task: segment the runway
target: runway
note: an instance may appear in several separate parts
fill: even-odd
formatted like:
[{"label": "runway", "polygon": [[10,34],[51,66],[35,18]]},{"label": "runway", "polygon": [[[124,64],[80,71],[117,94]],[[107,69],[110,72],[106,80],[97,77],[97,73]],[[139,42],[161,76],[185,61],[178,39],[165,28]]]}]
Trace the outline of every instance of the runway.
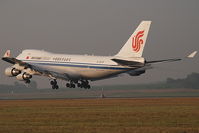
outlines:
[{"label": "runway", "polygon": [[17,88],[19,89],[13,89],[5,88],[4,91],[1,88],[0,96],[0,100],[23,100],[28,99],[26,100],[37,99],[41,99],[39,100],[46,99],[97,99],[102,97],[102,93],[104,98],[153,98],[180,97],[199,97],[199,90],[197,89],[141,89],[121,88],[107,88],[102,91],[101,87],[98,87],[87,90],[83,89],[67,89],[65,88],[57,90],[47,89],[31,89],[33,90],[26,88],[27,89],[23,89]]},{"label": "runway", "polygon": [[41,133],[64,132],[75,132],[79,133],[83,131],[85,133],[89,133],[93,132],[98,133],[124,133],[141,133],[146,132],[151,133],[168,132],[166,133],[175,132],[182,132],[195,133],[199,131],[199,124],[198,120],[199,116],[199,98],[118,98],[92,99],[88,99],[77,99],[35,100],[0,100],[0,132],[8,133],[9,132],[21,133],[22,132]]}]

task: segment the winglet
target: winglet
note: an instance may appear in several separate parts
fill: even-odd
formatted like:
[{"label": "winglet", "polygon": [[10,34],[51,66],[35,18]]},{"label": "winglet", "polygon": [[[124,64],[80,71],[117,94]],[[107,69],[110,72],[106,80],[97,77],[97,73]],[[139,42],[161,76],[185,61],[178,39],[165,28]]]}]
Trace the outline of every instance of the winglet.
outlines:
[{"label": "winglet", "polygon": [[11,54],[10,50],[7,50],[4,55],[3,57],[10,57],[11,55]]},{"label": "winglet", "polygon": [[197,53],[197,51],[192,52],[189,56],[188,54],[187,58],[193,58]]}]

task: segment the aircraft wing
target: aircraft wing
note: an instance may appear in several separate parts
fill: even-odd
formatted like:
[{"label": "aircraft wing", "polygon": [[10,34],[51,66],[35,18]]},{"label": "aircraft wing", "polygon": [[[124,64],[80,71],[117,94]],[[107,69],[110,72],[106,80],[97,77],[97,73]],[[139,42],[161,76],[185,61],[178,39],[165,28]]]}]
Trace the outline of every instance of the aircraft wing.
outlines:
[{"label": "aircraft wing", "polygon": [[5,54],[2,58],[2,60],[3,60],[14,65],[16,64],[20,64],[18,65],[25,67],[26,69],[29,68],[33,71],[39,73],[41,75],[43,75],[51,78],[54,79],[58,78],[63,79],[68,79],[67,75],[65,75],[52,71],[46,70],[40,67],[33,64],[22,61],[17,59],[13,57],[10,57],[10,50],[7,50]]},{"label": "aircraft wing", "polygon": [[146,61],[145,64],[151,64],[156,63],[169,62],[173,62],[182,60],[188,58],[194,58],[194,57],[197,53],[197,51],[195,51],[193,52],[184,58],[176,58],[170,59],[160,60],[150,61]]},{"label": "aircraft wing", "polygon": [[31,68],[31,65],[27,63],[17,59],[13,57],[11,57],[10,49],[9,51],[8,49],[2,58],[2,60],[3,60],[14,65],[15,64],[19,64],[21,66],[28,67],[26,68]]}]

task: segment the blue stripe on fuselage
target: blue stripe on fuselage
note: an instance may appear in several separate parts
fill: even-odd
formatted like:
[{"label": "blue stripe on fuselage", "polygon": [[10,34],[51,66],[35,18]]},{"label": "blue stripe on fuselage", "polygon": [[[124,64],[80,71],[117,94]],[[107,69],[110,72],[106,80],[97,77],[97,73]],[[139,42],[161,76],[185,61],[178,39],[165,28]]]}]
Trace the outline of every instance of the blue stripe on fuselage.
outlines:
[{"label": "blue stripe on fuselage", "polygon": [[28,62],[34,62],[45,63],[43,62],[48,63],[62,63],[66,64],[67,63],[79,64],[83,65],[81,64],[86,65],[96,65],[103,66],[101,65],[114,66],[119,66],[117,65],[103,64],[87,63],[74,62],[70,62],[56,61],[47,61],[33,60],[23,60],[21,61]]},{"label": "blue stripe on fuselage", "polygon": [[47,62],[39,61],[35,61],[31,60],[33,61],[27,61],[26,59],[27,64],[28,63],[39,65],[44,65],[59,66],[73,67],[88,68],[103,69],[119,70],[129,70],[133,68],[118,67],[108,66],[102,66],[102,64],[94,64],[97,65],[99,66],[92,66],[93,64],[86,63],[84,63],[88,65],[77,65],[76,63],[68,62],[62,63],[49,61]]}]

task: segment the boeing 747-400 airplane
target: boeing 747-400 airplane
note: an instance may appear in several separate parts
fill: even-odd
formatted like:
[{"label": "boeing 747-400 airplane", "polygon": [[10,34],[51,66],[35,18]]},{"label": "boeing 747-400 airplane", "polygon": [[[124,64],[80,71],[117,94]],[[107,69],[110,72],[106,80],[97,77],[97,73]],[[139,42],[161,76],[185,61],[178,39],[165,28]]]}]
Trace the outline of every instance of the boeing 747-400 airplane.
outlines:
[{"label": "boeing 747-400 airplane", "polygon": [[[15,58],[11,57],[10,50],[7,50],[5,54],[1,59],[14,65],[5,69],[5,75],[11,77],[15,77],[19,80],[24,81],[29,84],[33,74],[34,75],[46,76],[51,79],[50,83],[53,89],[58,89],[57,79],[67,80],[66,87],[74,88],[78,87],[90,89],[89,81],[93,81],[98,80],[115,77],[123,73],[127,73],[131,76],[138,76],[144,73],[150,67],[152,63],[180,61],[184,58],[171,59],[152,61],[146,61],[142,56],[143,50],[145,45],[151,22],[152,21],[142,21],[138,27],[125,44],[117,54],[113,56],[99,56],[77,55],[57,54],[40,50],[25,50]],[[197,52],[196,50],[186,58],[193,58]]]}]

